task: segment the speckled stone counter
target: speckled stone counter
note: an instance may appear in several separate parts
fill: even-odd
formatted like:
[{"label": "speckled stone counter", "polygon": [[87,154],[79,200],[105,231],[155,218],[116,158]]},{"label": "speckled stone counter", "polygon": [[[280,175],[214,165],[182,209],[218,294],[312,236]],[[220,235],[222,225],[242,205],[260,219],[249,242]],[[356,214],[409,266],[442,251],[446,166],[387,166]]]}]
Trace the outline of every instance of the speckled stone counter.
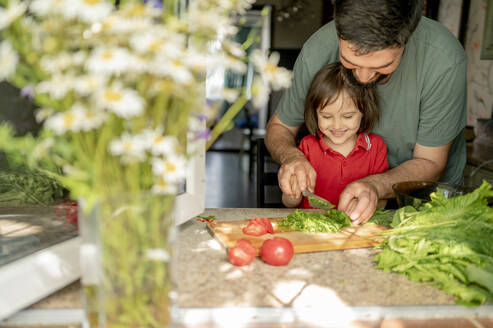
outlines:
[{"label": "speckled stone counter", "polygon": [[[177,275],[179,293],[178,304],[182,307],[194,307],[251,306],[255,307],[316,306],[321,303],[341,303],[354,306],[379,305],[409,305],[454,304],[453,298],[442,292],[426,284],[411,282],[402,275],[387,273],[373,268],[373,258],[375,253],[373,249],[362,249],[296,254],[287,266],[278,267],[267,265],[257,258],[249,266],[237,267],[229,263],[226,251],[211,235],[204,223],[193,220],[184,224],[180,229],[179,262]],[[266,217],[283,217],[291,212],[286,209],[208,209],[204,215],[213,215],[219,220],[229,220],[251,218],[255,215]]]},{"label": "speckled stone counter", "polygon": [[[455,305],[453,298],[425,283],[415,283],[400,275],[381,271],[373,268],[373,258],[376,251],[372,249],[358,249],[296,254],[288,265],[279,267],[267,265],[258,258],[246,267],[236,267],[229,263],[226,251],[213,237],[205,224],[194,219],[179,226],[177,264],[175,271],[178,293],[176,315],[179,327],[338,327],[383,327],[386,322],[390,328],[396,318],[404,318],[395,324],[399,327],[418,327],[425,323],[428,327],[460,327],[488,327],[493,327],[493,305],[471,309]],[[76,283],[32,306],[24,312],[52,309],[78,309],[81,313],[80,285]],[[287,209],[207,209],[202,216],[214,215],[217,220],[251,219],[254,215],[262,217],[283,217],[291,212]],[[327,322],[323,320],[336,318],[345,321]],[[364,319],[362,325],[354,325],[357,319]]]}]

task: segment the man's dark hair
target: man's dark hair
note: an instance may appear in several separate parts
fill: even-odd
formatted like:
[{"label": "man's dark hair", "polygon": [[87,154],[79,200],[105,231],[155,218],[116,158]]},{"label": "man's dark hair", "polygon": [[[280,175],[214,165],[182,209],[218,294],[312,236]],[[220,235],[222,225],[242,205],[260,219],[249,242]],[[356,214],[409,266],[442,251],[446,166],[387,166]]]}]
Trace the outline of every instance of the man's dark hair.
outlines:
[{"label": "man's dark hair", "polygon": [[404,46],[420,21],[423,8],[423,0],[335,0],[334,5],[335,9],[334,14],[336,29],[339,38],[349,42],[357,47],[356,54],[363,55],[370,52],[388,48]]},{"label": "man's dark hair", "polygon": [[304,114],[306,127],[311,135],[317,136],[319,131],[318,122],[318,111],[336,100],[344,92],[349,96],[357,108],[362,114],[359,132],[364,133],[370,132],[375,124],[378,120],[379,116],[378,104],[375,85],[368,86],[354,85],[348,80],[347,76],[352,75],[350,71],[343,66],[339,61],[325,66],[315,75],[308,90],[305,102]]}]

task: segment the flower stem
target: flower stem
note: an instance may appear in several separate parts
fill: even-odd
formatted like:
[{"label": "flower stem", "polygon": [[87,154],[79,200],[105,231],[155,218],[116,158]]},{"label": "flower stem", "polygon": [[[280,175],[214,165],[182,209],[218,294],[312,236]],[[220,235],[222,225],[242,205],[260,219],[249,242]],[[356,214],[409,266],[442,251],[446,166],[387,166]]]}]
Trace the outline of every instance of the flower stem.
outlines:
[{"label": "flower stem", "polygon": [[244,106],[248,100],[244,92],[237,101],[230,107],[211,131],[210,138],[207,142],[206,147],[207,151],[210,147],[225,130],[229,124]]}]

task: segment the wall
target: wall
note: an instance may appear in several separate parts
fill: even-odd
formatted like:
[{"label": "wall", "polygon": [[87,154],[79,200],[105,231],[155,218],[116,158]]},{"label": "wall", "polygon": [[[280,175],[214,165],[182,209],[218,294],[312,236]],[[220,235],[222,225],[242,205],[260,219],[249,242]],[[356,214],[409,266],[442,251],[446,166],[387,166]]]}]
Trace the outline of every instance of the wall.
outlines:
[{"label": "wall", "polygon": [[271,48],[276,49],[297,49],[301,48],[304,42],[321,26],[323,9],[323,1],[329,1],[327,0],[317,0],[299,1],[305,3],[304,8],[297,15],[292,18],[288,18],[280,20],[276,17],[282,8],[289,7],[290,4],[296,2],[293,0],[257,0],[254,5],[272,5],[274,17],[273,18],[273,29],[272,44]]},{"label": "wall", "polygon": [[466,37],[466,51],[468,59],[467,73],[468,81],[468,124],[475,126],[476,118],[489,118],[492,116],[493,98],[493,60],[480,60],[481,45],[483,36],[484,25],[486,4],[487,0],[471,0],[470,12]]}]

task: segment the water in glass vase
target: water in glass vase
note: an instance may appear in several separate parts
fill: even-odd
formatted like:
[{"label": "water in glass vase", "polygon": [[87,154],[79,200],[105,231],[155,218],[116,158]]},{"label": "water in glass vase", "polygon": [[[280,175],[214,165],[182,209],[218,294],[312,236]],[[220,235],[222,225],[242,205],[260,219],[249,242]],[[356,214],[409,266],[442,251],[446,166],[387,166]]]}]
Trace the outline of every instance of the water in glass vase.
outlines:
[{"label": "water in glass vase", "polygon": [[91,210],[86,212],[82,209],[80,224],[82,240],[81,252],[82,282],[84,289],[84,307],[90,327],[170,327],[172,321],[171,316],[172,302],[169,294],[174,289],[172,273],[172,251],[175,228],[171,216],[173,197],[160,196],[143,192],[126,194],[103,199]]}]

